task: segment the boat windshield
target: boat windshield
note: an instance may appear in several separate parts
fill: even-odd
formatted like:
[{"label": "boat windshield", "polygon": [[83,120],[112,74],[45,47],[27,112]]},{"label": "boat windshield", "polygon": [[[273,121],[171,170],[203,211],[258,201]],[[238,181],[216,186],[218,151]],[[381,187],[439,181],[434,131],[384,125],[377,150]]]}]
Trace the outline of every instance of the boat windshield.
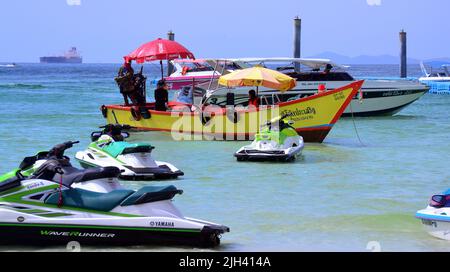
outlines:
[{"label": "boat windshield", "polygon": [[450,77],[450,73],[449,70],[450,64],[448,65],[443,65],[443,69],[445,70],[445,73],[447,77]]},{"label": "boat windshield", "polygon": [[343,70],[330,64],[323,63],[322,65],[318,65],[313,67],[306,65],[301,64],[299,73],[295,69],[295,62],[285,62],[279,61],[275,62],[265,61],[261,61],[263,62],[254,63],[273,70],[276,70],[289,76],[296,79],[298,81],[353,81],[354,79],[350,74]]},{"label": "boat windshield", "polygon": [[[185,69],[187,69],[188,72],[197,72],[210,71],[214,71],[214,69],[208,62],[204,61],[181,61],[176,63]],[[186,68],[183,67],[188,67]]]},{"label": "boat windshield", "polygon": [[351,75],[346,72],[328,72],[330,73],[322,72],[318,72],[313,71],[309,72],[297,72],[285,73],[288,75],[294,78],[298,81],[353,81],[354,79]]},{"label": "boat windshield", "polygon": [[235,61],[219,60],[217,63],[220,68],[218,68],[219,72],[221,70],[229,71],[230,72],[236,70],[244,69],[252,67],[252,65],[250,65],[244,62]]},{"label": "boat windshield", "polygon": [[[449,69],[450,65],[450,64],[447,63],[442,61],[433,61],[429,62],[421,62],[421,68],[424,73],[428,77],[449,77],[450,75]],[[430,70],[429,74],[426,70]]]}]

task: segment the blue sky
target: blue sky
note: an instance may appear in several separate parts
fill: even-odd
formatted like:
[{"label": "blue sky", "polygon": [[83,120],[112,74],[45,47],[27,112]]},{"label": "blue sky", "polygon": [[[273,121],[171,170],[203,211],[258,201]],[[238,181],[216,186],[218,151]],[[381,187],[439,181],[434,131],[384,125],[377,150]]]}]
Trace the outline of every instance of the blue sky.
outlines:
[{"label": "blue sky", "polygon": [[188,48],[198,57],[250,57],[291,56],[293,49],[293,18],[298,15],[302,18],[302,56],[310,56],[329,51],[350,56],[387,54],[398,55],[399,49],[398,32],[404,28],[408,33],[408,57],[420,59],[450,57],[450,42],[448,13],[450,9],[450,1],[446,0],[286,0],[267,1],[245,0],[211,1],[175,0],[165,1],[131,0],[124,1],[112,0],[2,0],[0,4],[1,15],[0,20],[0,61],[37,62],[40,55],[60,53],[74,45],[82,52],[85,62],[120,62],[122,57],[144,42],[160,37],[165,37],[168,30],[176,32],[176,39]]}]

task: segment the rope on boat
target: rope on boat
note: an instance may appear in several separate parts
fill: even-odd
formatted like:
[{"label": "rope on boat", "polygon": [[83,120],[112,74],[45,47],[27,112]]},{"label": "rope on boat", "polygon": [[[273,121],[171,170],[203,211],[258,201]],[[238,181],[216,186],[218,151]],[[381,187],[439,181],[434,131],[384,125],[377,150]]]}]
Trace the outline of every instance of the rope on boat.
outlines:
[{"label": "rope on boat", "polygon": [[357,129],[355,120],[354,115],[354,113],[352,108],[352,104],[350,101],[350,107],[352,118],[352,120],[355,132],[359,142],[362,145],[360,146],[365,146],[360,137]]},{"label": "rope on boat", "polygon": [[59,195],[57,207],[60,208],[63,204],[62,188],[63,182],[63,178],[61,173],[60,175],[59,191]]}]

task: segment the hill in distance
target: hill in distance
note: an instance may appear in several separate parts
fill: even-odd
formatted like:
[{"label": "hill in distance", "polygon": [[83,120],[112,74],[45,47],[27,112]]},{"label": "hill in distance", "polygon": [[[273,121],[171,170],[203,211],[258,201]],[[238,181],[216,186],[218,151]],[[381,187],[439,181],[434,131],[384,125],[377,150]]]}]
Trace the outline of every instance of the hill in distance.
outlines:
[{"label": "hill in distance", "polygon": [[[362,55],[354,57],[351,57],[332,52],[325,52],[312,56],[307,57],[309,58],[323,58],[330,59],[334,62],[340,64],[399,64],[399,56],[385,55],[372,56],[366,55]],[[447,58],[442,58],[430,59],[424,60],[424,62],[435,61],[450,62],[450,58]],[[407,59],[408,64],[419,64],[422,60],[418,59],[412,58]]]}]

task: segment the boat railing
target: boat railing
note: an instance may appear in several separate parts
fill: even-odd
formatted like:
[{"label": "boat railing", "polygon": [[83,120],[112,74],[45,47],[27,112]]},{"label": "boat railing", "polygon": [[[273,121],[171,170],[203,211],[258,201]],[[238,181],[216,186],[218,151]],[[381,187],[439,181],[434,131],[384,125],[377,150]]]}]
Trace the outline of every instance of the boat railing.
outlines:
[{"label": "boat railing", "polygon": [[264,99],[265,103],[265,105],[269,105],[269,103],[267,97],[265,95],[261,95],[260,98],[260,105],[263,105],[264,104],[263,101]]},{"label": "boat railing", "polygon": [[276,93],[272,94],[272,103],[275,104],[282,102],[278,95],[279,94],[274,94]]}]

